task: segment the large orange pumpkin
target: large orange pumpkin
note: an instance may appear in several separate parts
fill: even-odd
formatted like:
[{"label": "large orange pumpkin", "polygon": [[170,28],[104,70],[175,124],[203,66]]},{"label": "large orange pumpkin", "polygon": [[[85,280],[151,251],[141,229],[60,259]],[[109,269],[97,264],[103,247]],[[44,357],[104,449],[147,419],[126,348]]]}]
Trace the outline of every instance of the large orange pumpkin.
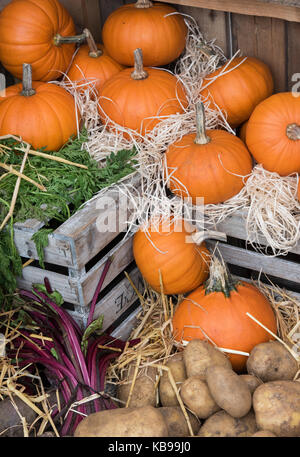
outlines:
[{"label": "large orange pumpkin", "polygon": [[296,97],[292,92],[286,92],[273,95],[259,104],[255,109],[248,122],[246,137],[246,142],[249,149],[256,161],[261,164],[265,169],[279,174],[284,176],[294,172],[300,172],[300,97]]},{"label": "large orange pumpkin", "polygon": [[[148,227],[147,231],[141,229],[135,234],[133,244],[133,252],[136,263],[144,278],[156,292],[161,292],[160,273],[162,281],[164,293],[169,294],[179,294],[189,292],[197,287],[207,279],[210,260],[210,254],[203,241],[206,236],[193,232],[196,229],[185,221],[181,220],[165,225],[162,223]],[[216,237],[215,234],[208,233],[207,237]]]},{"label": "large orange pumpkin", "polygon": [[33,79],[39,81],[47,81],[54,80],[62,76],[62,72],[66,72],[75,49],[75,42],[83,41],[84,35],[75,37],[75,26],[71,16],[58,0],[13,0],[3,9],[0,15],[0,59],[4,67],[17,78],[22,79],[22,66],[24,62],[31,64],[33,72]]},{"label": "large orange pumpkin", "polygon": [[134,130],[143,135],[153,129],[160,121],[159,116],[167,116],[178,113],[182,113],[187,105],[187,100],[183,87],[176,77],[168,72],[161,69],[143,68],[142,53],[138,48],[135,52],[135,68],[126,68],[108,80],[103,86],[99,100],[99,113],[103,122],[110,120],[123,127]]},{"label": "large orange pumpkin", "polygon": [[166,152],[166,162],[169,176],[168,185],[172,192],[183,197],[191,196],[194,204],[200,203],[198,199],[204,197],[204,204],[217,204],[223,202],[237,194],[244,185],[243,178],[251,173],[252,167],[252,159],[243,142],[236,136],[224,130],[211,130],[205,131],[205,117],[203,103],[196,106],[197,133],[187,134],[170,146]]},{"label": "large orange pumpkin", "polygon": [[24,65],[24,71],[23,84],[18,84],[11,86],[6,89],[6,96],[2,100],[0,104],[0,135],[6,135],[10,134],[20,136],[25,141],[31,144],[36,150],[45,147],[46,150],[55,151],[61,148],[69,139],[69,138],[77,133],[77,126],[75,102],[72,96],[64,89],[54,84],[41,82],[32,82],[31,78],[30,65]]},{"label": "large orange pumpkin", "polygon": [[80,47],[76,55],[68,72],[68,78],[74,82],[84,83],[89,80],[93,84],[95,84],[95,91],[99,94],[105,82],[111,78],[114,75],[120,72],[124,67],[112,59],[107,53],[103,45],[96,44],[89,30],[85,29],[84,32],[87,37],[87,44]]},{"label": "large orange pumpkin", "polygon": [[228,350],[228,355],[234,369],[239,372],[244,370],[248,355],[230,353],[229,350],[249,353],[256,344],[274,339],[269,333],[247,315],[248,313],[276,335],[277,330],[276,321],[271,305],[264,295],[254,286],[246,282],[233,280],[226,272],[222,265],[214,259],[211,263],[212,267],[209,280],[186,297],[176,308],[172,322],[174,339],[180,342],[195,339],[209,340],[216,344],[219,348]]},{"label": "large orange pumpkin", "polygon": [[157,3],[153,3],[148,0],[139,0],[135,3],[129,4],[122,6],[114,11],[107,19],[104,24],[102,32],[103,43],[109,54],[113,59],[126,66],[133,66],[134,62],[133,57],[133,53],[136,48],[142,48],[144,57],[144,64],[147,66],[162,66],[170,63],[179,57],[185,46],[186,41],[187,29],[183,17],[178,14],[171,14],[177,12],[174,8],[168,5]]},{"label": "large orange pumpkin", "polygon": [[256,105],[273,93],[273,81],[271,73],[266,64],[256,58],[250,57],[238,57],[233,59],[230,63],[225,64],[217,70],[206,77],[203,83],[203,89],[201,92],[203,99],[208,99],[210,102],[209,108],[213,109],[220,108],[227,117],[227,121],[231,127],[236,127],[246,121],[250,116]]}]

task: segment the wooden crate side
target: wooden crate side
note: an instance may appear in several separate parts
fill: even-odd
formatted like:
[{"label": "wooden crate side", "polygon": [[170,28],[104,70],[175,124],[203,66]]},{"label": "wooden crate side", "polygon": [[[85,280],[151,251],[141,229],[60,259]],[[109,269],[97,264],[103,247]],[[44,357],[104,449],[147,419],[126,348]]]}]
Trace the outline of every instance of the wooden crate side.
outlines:
[{"label": "wooden crate side", "polygon": [[99,0],[59,0],[71,15],[75,23],[78,33],[82,33],[83,30],[86,26],[91,31],[94,37],[98,41],[100,41],[101,35],[101,20]]},{"label": "wooden crate side", "polygon": [[142,307],[141,306],[134,310],[117,328],[110,334],[117,339],[120,339],[124,341],[128,340],[129,337],[132,331],[135,327],[137,323],[137,318],[138,314],[142,311]]}]

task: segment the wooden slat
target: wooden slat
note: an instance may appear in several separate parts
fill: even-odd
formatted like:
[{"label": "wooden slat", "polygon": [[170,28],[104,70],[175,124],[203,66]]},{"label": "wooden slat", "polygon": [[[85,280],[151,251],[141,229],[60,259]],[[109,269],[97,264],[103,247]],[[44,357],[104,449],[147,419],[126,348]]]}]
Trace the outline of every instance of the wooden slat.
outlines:
[{"label": "wooden slat", "polygon": [[258,16],[271,17],[282,19],[290,21],[300,22],[300,7],[299,3],[293,4],[291,5],[286,3],[284,4],[272,1],[269,2],[260,0],[210,0],[209,2],[206,0],[160,0],[161,2],[182,5],[213,9],[214,10],[231,12],[241,14]]},{"label": "wooden slat", "polygon": [[99,0],[60,0],[60,1],[68,11],[71,15],[76,25],[78,33],[81,33],[84,27],[89,28],[93,35],[96,40],[100,42],[101,34],[101,30],[100,26],[101,20]]},{"label": "wooden slat", "polygon": [[[225,262],[245,268],[252,269],[256,271],[261,271],[265,274],[298,283],[300,282],[300,271],[299,264],[281,258],[271,257],[255,252],[229,245],[228,244],[218,243],[218,248]],[[215,246],[215,242],[209,241],[207,246]]]},{"label": "wooden slat", "polygon": [[284,91],[287,89],[286,84],[286,52],[285,23],[283,20],[263,17],[248,16],[236,14],[232,14],[232,34],[233,52],[240,50],[243,55],[260,59],[268,65],[272,73],[274,81],[275,92]]},{"label": "wooden slat", "polygon": [[300,84],[299,86],[300,78],[300,23],[289,23],[287,29],[287,41],[286,45],[287,49],[287,69],[288,89],[291,90],[297,81],[298,82],[297,91],[300,95]]},{"label": "wooden slat", "polygon": [[135,327],[137,323],[137,318],[138,314],[142,311],[142,307],[140,306],[130,314],[111,334],[114,337],[121,340],[126,341],[129,337],[132,331]]}]

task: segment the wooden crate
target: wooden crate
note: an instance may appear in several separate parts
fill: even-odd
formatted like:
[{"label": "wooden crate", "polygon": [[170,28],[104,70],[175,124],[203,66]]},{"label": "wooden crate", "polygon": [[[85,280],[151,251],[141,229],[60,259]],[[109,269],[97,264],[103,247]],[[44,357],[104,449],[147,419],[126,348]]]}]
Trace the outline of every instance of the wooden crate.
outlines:
[{"label": "wooden crate", "polygon": [[[45,224],[36,220],[28,220],[23,223],[15,223],[14,228],[15,245],[24,261],[35,258],[35,262],[27,266],[23,270],[22,277],[18,278],[18,286],[29,291],[34,283],[43,283],[46,276],[54,288],[61,293],[70,312],[79,323],[85,325],[93,297],[102,272],[108,259],[114,257],[103,284],[102,290],[109,292],[96,304],[95,317],[104,312],[105,318],[105,326],[109,326],[119,315],[132,305],[137,298],[123,272],[128,269],[135,285],[141,287],[141,277],[138,271],[134,266],[132,247],[132,235],[126,236],[127,223],[116,216],[116,231],[99,232],[97,222],[111,216],[112,212],[118,211],[121,204],[119,191],[113,186],[90,203],[78,211],[49,235],[49,245],[44,250],[45,270],[39,266],[37,249],[31,237]],[[139,183],[138,174],[134,174],[123,181],[125,185],[130,183],[138,187]]]}]

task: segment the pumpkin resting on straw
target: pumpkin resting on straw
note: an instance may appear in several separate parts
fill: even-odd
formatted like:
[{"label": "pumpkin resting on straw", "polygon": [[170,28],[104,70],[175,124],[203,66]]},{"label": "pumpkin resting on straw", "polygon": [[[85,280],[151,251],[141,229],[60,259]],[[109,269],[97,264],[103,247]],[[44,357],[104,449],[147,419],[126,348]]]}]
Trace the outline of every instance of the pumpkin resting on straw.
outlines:
[{"label": "pumpkin resting on straw", "polygon": [[[159,223],[158,226],[150,226],[145,232],[141,229],[135,234],[133,242],[133,252],[136,263],[144,278],[155,291],[160,292],[162,283],[164,294],[179,294],[189,292],[197,287],[207,279],[210,260],[210,254],[203,241],[207,238],[214,237],[212,238],[220,237],[224,238],[223,234],[212,232],[205,234],[195,232],[193,227],[185,221],[179,219],[179,221],[168,223]],[[188,242],[188,237],[192,237]]]},{"label": "pumpkin resting on straw", "polygon": [[108,17],[104,24],[102,32],[103,42],[110,56],[121,64],[128,66],[133,66],[133,53],[136,48],[142,48],[144,57],[144,64],[148,66],[161,66],[169,64],[179,56],[185,47],[187,30],[183,17],[179,14],[173,14],[177,12],[173,7],[157,3],[153,4],[150,0],[139,0],[135,3],[129,4],[122,6],[114,11]]},{"label": "pumpkin resting on straw", "polygon": [[[255,345],[274,339],[267,331],[249,317],[246,313],[250,314],[258,321],[276,335],[277,330],[276,321],[270,302],[265,297],[256,287],[246,282],[233,280],[219,260],[214,258],[211,263],[209,280],[186,297],[176,308],[173,319],[173,335],[176,341],[189,341],[193,339],[209,339],[220,348],[224,349],[249,353]],[[227,353],[235,371],[242,371],[245,367],[247,356],[237,354]]]},{"label": "pumpkin resting on straw", "polygon": [[193,198],[193,203],[197,203],[196,198],[204,197],[204,204],[217,204],[223,202],[237,194],[244,187],[243,177],[249,175],[252,169],[252,159],[247,149],[242,141],[234,135],[228,132],[221,130],[211,130],[205,131],[205,117],[203,104],[199,103],[196,107],[197,125],[197,133],[187,134],[169,147],[166,153],[166,160],[169,177],[168,184],[173,193],[184,197],[189,196]]},{"label": "pumpkin resting on straw", "polygon": [[33,79],[39,81],[47,81],[54,80],[62,76],[62,72],[66,71],[75,50],[75,44],[85,40],[83,35],[75,36],[75,25],[71,16],[58,0],[13,0],[1,11],[0,18],[0,59],[4,67],[17,78],[22,79],[22,66],[24,62],[31,64],[33,72]]},{"label": "pumpkin resting on straw", "polygon": [[227,116],[227,121],[231,127],[236,127],[248,119],[257,104],[272,94],[273,90],[273,80],[269,69],[266,64],[256,58],[248,57],[237,57],[214,72],[208,75],[204,81],[204,88],[201,92],[202,97],[210,100],[210,109],[216,109],[216,104]]},{"label": "pumpkin resting on straw", "polygon": [[282,176],[286,176],[294,172],[300,172],[300,97],[296,97],[292,92],[285,92],[273,95],[259,104],[255,109],[248,122],[246,134],[246,141],[248,148],[258,163],[262,164],[265,169],[272,172],[276,172]]},{"label": "pumpkin resting on straw", "polygon": [[[83,33],[86,33],[88,44],[80,47],[76,55],[68,72],[68,78],[74,82],[80,82],[83,84],[88,81],[95,85],[96,92],[99,93],[103,86],[103,84],[113,76],[123,69],[123,67],[111,58],[107,53],[103,45],[96,44],[89,30],[85,29]],[[81,90],[87,89],[85,85]]]},{"label": "pumpkin resting on straw", "polygon": [[152,130],[160,120],[157,116],[169,116],[177,113],[182,113],[187,104],[187,100],[182,86],[175,76],[166,71],[159,69],[149,68],[143,69],[142,49],[136,49],[135,54],[135,67],[123,70],[109,80],[104,84],[99,102],[99,111],[102,121],[105,122],[110,120],[123,127],[137,131],[143,135],[148,131]]},{"label": "pumpkin resting on straw", "polygon": [[45,148],[47,150],[54,151],[60,149],[69,139],[69,138],[77,133],[76,111],[74,98],[63,88],[53,84],[41,82],[32,82],[31,69],[30,65],[24,64],[23,84],[18,84],[11,86],[6,89],[6,96],[0,102],[0,135],[17,135],[37,149]]}]

